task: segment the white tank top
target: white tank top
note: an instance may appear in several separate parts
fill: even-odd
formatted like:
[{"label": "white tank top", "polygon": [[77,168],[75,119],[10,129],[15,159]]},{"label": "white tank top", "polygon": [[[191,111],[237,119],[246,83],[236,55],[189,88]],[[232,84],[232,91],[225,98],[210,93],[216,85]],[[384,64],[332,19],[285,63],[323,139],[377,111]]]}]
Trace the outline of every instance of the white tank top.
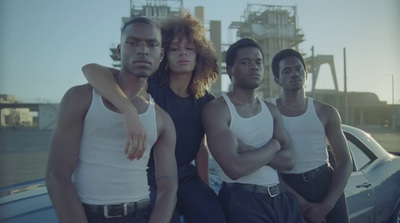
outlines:
[{"label": "white tank top", "polygon": [[153,98],[149,97],[149,105],[146,111],[138,116],[144,126],[147,136],[147,148],[141,159],[130,161],[124,153],[125,141],[125,131],[123,125],[123,118],[122,114],[112,111],[105,106],[102,98],[98,93],[93,90],[93,95],[91,104],[85,118],[82,137],[80,147],[79,159],[77,167],[72,177],[72,180],[83,203],[98,205],[104,205],[138,201],[145,198],[149,198],[149,189],[146,170],[151,148],[154,144],[157,138],[156,116]]},{"label": "white tank top", "polygon": [[[222,95],[227,103],[231,117],[231,122],[229,128],[236,137],[236,138],[244,143],[252,146],[258,148],[267,143],[273,137],[273,118],[268,108],[263,100],[257,96],[257,98],[261,105],[261,112],[254,116],[249,118],[242,118],[237,112],[235,107],[232,103],[227,95],[223,93]],[[231,180],[218,165],[218,170],[221,180],[230,183],[242,183],[266,186],[274,185],[279,183],[278,175],[276,170],[269,166],[265,165],[252,173],[237,180]]]},{"label": "white tank top", "polygon": [[[312,98],[308,98],[308,106],[306,112],[300,116],[292,117],[282,116],[284,125],[292,140],[295,156],[295,167],[291,170],[283,170],[279,172],[294,174],[303,173],[316,168],[328,162],[328,157],[326,140],[325,129],[317,115]],[[276,106],[276,98],[272,101]]]}]

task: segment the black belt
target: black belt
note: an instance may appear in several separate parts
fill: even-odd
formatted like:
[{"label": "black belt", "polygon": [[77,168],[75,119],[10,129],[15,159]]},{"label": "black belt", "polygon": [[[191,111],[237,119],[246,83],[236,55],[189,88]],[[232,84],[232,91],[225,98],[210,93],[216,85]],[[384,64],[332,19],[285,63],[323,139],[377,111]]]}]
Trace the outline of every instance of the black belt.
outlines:
[{"label": "black belt", "polygon": [[286,177],[293,179],[301,180],[305,182],[307,182],[311,181],[315,179],[319,176],[324,174],[328,172],[329,168],[329,164],[326,163],[326,164],[314,169],[303,173],[297,174],[282,174],[285,180]]},{"label": "black belt", "polygon": [[245,191],[258,193],[267,194],[271,197],[274,197],[278,195],[283,192],[283,191],[280,184],[273,185],[268,187],[252,184],[235,183],[231,183],[223,182],[223,186],[225,186],[229,188],[237,188],[241,189]]},{"label": "black belt", "polygon": [[134,202],[117,204],[113,205],[92,205],[83,203],[83,205],[85,212],[89,212],[104,216],[106,218],[113,218],[125,216],[136,212],[144,208],[149,207],[150,207],[150,200],[148,199],[144,199],[136,202]]}]

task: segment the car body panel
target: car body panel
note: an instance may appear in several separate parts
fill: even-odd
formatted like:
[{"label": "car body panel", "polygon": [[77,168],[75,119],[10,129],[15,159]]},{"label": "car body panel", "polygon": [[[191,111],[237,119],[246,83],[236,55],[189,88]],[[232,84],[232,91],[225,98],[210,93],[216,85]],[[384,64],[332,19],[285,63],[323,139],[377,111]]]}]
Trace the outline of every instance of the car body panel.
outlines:
[{"label": "car body panel", "polygon": [[32,181],[5,188],[0,191],[2,195],[7,195],[0,198],[0,222],[5,223],[10,222],[14,223],[25,222],[59,222],[50,200],[43,178],[38,180]]}]

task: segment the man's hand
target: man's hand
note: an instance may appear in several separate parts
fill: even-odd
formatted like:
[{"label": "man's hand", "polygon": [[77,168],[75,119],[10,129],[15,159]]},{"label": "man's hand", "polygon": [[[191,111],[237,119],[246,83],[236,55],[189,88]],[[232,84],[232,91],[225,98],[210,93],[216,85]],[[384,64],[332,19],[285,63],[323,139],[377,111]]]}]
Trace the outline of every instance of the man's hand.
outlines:
[{"label": "man's hand", "polygon": [[306,221],[310,223],[321,223],[326,222],[325,219],[326,215],[332,210],[319,203],[309,203],[303,206],[302,205],[302,209],[303,215]]},{"label": "man's hand", "polygon": [[132,160],[137,159],[139,160],[143,155],[145,151],[146,147],[147,137],[146,132],[144,127],[140,121],[138,115],[137,110],[132,106],[130,111],[124,112],[124,125],[126,136],[125,150],[123,151],[127,154],[127,158],[132,161]]}]

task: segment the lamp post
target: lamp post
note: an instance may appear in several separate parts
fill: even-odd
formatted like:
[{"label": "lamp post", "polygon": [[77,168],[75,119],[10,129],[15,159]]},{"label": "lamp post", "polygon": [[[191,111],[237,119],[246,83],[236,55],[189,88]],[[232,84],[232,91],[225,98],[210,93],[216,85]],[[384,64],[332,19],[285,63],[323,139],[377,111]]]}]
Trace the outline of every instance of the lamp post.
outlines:
[{"label": "lamp post", "polygon": [[395,126],[395,119],[396,119],[395,115],[394,100],[394,74],[385,74],[385,76],[391,76],[392,80],[392,127],[394,130]]},{"label": "lamp post", "polygon": [[391,76],[392,80],[392,105],[394,105],[394,74],[385,74],[385,76]]}]

